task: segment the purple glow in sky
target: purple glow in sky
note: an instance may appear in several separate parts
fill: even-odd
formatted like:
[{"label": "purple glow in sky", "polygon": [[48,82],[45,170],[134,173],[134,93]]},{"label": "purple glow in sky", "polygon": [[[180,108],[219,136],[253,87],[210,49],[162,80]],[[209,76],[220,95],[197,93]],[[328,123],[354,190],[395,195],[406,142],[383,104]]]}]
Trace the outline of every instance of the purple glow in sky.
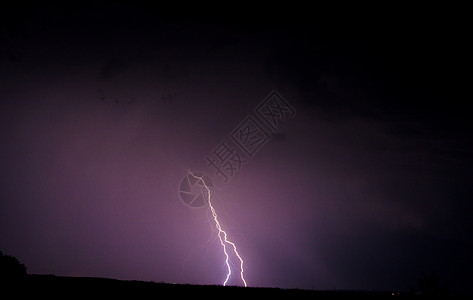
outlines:
[{"label": "purple glow in sky", "polygon": [[[221,284],[226,272],[225,260],[208,206],[190,207],[179,198],[179,184],[190,170],[207,174],[215,184],[213,203],[228,238],[236,243],[245,263],[245,278],[249,285],[288,288],[406,290],[425,272],[436,272],[456,291],[468,291],[473,267],[471,231],[473,146],[471,117],[464,100],[472,98],[462,90],[466,81],[455,68],[464,64],[461,15],[445,25],[432,15],[413,8],[390,14],[381,9],[372,15],[320,8],[317,12],[273,7],[264,10],[239,8],[227,15],[179,12],[140,2],[133,4],[118,1],[105,4],[10,6],[0,11],[0,251],[17,257],[31,273],[204,284]],[[278,131],[262,123],[268,135],[252,137],[253,147],[240,155],[246,161],[226,183],[209,164],[209,159],[223,141],[238,149],[234,139],[238,126],[254,126],[250,117],[259,120],[255,109],[274,90],[294,107],[294,114],[279,124]],[[233,275],[228,284],[241,285],[241,278]],[[443,8],[439,13],[449,18],[453,15]]]}]

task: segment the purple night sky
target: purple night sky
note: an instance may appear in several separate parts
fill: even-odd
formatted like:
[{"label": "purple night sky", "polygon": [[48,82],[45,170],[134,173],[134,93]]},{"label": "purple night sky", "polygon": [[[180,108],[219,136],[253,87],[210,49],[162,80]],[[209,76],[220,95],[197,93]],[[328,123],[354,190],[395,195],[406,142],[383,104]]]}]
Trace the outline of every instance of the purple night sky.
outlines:
[{"label": "purple night sky", "polygon": [[[321,9],[241,8],[219,14],[206,10],[181,12],[176,8],[120,1],[103,4],[11,6],[0,10],[0,251],[17,257],[33,273],[201,284],[221,284],[226,273],[223,256],[208,207],[192,208],[179,199],[178,186],[189,170],[207,174],[216,186],[213,202],[222,224],[244,259],[247,285],[286,288],[404,290],[416,285],[421,274],[435,272],[456,291],[467,291],[473,279],[472,207],[473,125],[465,101],[472,98],[461,91],[467,80],[460,76],[466,44],[462,39],[466,21],[445,9],[380,9],[375,13]],[[268,129],[271,138],[251,157],[240,152],[246,161],[226,184],[205,159],[235,130],[274,89],[295,108],[296,115],[279,123],[278,133]],[[228,284],[242,285],[235,274]]]}]

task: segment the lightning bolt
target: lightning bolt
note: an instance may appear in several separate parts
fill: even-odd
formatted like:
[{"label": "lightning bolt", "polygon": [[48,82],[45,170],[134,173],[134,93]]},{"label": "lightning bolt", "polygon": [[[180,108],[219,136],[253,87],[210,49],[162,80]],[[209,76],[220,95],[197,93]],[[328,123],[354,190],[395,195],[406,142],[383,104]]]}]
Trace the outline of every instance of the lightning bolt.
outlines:
[{"label": "lightning bolt", "polygon": [[227,245],[231,245],[233,251],[238,258],[240,262],[240,276],[243,283],[246,288],[247,284],[244,278],[243,260],[239,254],[236,245],[228,239],[227,234],[222,228],[218,219],[217,213],[212,204],[211,199],[211,193],[209,188],[206,184],[202,176],[198,176],[193,173],[189,170],[189,174],[193,176],[194,178],[199,180],[207,191],[207,197],[209,205],[216,227],[218,231],[218,236],[226,258],[225,261],[227,268],[227,275],[223,284],[225,287],[232,273],[229,261],[229,255],[227,251]]}]

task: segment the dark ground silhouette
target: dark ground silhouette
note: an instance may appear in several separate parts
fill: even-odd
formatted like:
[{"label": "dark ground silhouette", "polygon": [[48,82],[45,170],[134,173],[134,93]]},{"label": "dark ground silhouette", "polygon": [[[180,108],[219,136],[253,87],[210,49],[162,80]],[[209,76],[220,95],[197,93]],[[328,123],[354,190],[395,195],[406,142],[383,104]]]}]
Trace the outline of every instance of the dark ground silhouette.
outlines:
[{"label": "dark ground silhouette", "polygon": [[0,250],[0,278],[1,282],[5,282],[20,281],[25,279],[27,274],[26,270],[28,270],[24,264],[21,264],[17,258],[13,256],[3,254]]},{"label": "dark ground silhouette", "polygon": [[46,296],[54,298],[85,297],[89,298],[118,297],[148,298],[154,295],[166,295],[171,292],[173,296],[186,295],[190,293],[194,296],[222,295],[226,294],[239,297],[251,297],[260,296],[268,297],[313,298],[319,296],[344,297],[352,297],[359,296],[371,298],[385,296],[426,296],[448,295],[448,287],[444,285],[436,274],[427,274],[423,273],[417,284],[418,289],[411,288],[411,292],[375,291],[331,290],[327,291],[292,289],[228,286],[177,284],[163,283],[91,277],[74,277],[47,275],[27,274],[27,268],[16,257],[3,254],[0,250],[0,273],[1,277],[0,286],[1,294],[5,295],[13,293],[17,298]]},{"label": "dark ground silhouette", "polygon": [[393,297],[391,292],[355,291],[323,291],[273,288],[242,287],[228,286],[206,285],[175,284],[137,281],[131,281],[101,278],[81,277],[68,277],[49,275],[28,275],[23,287],[19,289],[21,296],[26,296],[33,295],[36,297],[42,295],[56,297],[72,296],[77,297],[98,298],[109,297],[132,297],[133,299],[148,298],[163,295],[183,296],[192,295],[192,297],[201,296],[219,296],[230,295],[233,297],[277,297],[281,296],[293,299],[312,298],[319,296],[349,297],[360,296],[371,298],[383,296]]}]

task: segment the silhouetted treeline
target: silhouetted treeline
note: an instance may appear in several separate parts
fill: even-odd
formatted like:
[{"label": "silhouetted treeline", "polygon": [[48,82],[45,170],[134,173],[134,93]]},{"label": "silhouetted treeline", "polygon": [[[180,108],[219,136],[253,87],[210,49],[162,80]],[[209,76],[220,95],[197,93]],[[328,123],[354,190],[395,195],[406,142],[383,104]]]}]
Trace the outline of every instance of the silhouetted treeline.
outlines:
[{"label": "silhouetted treeline", "polygon": [[5,283],[16,282],[21,281],[25,279],[27,274],[26,270],[28,270],[24,264],[21,264],[17,258],[13,256],[3,254],[0,250],[0,278],[1,282]]}]

